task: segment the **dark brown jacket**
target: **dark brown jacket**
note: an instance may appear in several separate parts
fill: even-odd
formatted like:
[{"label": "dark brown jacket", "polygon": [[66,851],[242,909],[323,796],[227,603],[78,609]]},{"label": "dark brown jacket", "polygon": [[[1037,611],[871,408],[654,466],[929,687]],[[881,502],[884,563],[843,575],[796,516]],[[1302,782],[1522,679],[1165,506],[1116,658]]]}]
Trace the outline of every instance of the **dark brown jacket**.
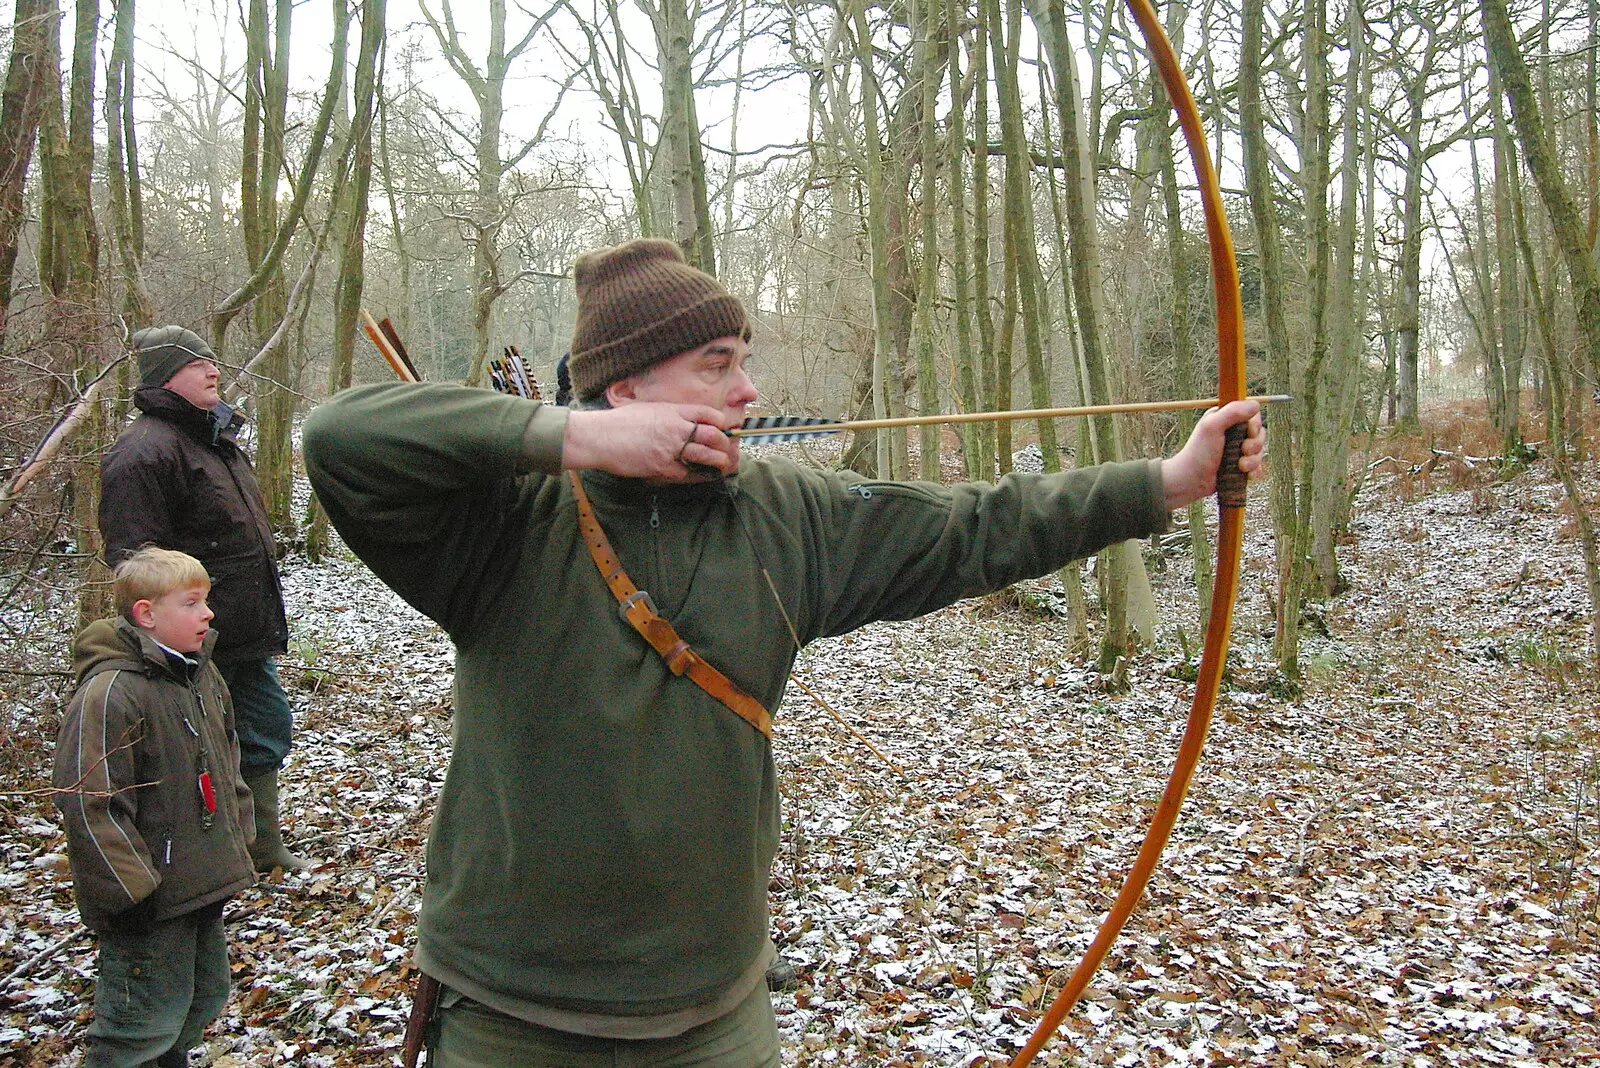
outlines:
[{"label": "dark brown jacket", "polygon": [[[74,666],[80,682],[59,730],[52,779],[66,828],[75,895],[85,924],[98,932],[108,929],[116,916],[153,898],[142,910],[153,921],[167,920],[213,904],[255,883],[247,846],[255,836],[251,796],[240,775],[238,745],[228,691],[209,654],[217,633],[211,631],[193,672],[179,666],[144,632],[123,618],[93,622],[74,641]],[[208,772],[215,809],[208,812],[200,783],[200,772]]]},{"label": "dark brown jacket", "polygon": [[271,531],[253,469],[235,439],[243,418],[236,414],[228,427],[215,434],[210,413],[163,387],[144,387],[134,392],[134,403],[143,414],[127,427],[103,458],[99,521],[107,561],[113,565],[145,543],[194,555],[207,568],[212,584],[209,600],[219,636],[215,656],[221,666],[283,654],[287,647],[287,626]]}]

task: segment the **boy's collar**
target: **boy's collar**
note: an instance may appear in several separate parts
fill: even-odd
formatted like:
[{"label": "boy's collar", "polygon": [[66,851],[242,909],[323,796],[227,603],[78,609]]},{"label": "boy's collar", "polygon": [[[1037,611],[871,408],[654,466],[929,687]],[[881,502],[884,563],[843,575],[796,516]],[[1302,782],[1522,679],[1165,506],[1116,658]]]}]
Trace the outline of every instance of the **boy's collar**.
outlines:
[{"label": "boy's collar", "polygon": [[171,657],[177,658],[191,667],[198,666],[199,661],[197,655],[183,653],[166,645],[150,634],[150,640]]}]

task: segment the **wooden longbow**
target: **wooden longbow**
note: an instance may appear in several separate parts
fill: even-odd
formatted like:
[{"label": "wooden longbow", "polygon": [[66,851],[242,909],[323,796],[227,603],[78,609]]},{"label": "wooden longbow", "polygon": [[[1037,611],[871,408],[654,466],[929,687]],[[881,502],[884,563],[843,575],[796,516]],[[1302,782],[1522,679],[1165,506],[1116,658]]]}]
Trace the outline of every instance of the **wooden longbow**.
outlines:
[{"label": "wooden longbow", "polygon": [[[1226,658],[1241,555],[1246,482],[1237,465],[1246,429],[1242,425],[1231,428],[1218,479],[1219,523],[1215,575],[1208,627],[1191,710],[1179,751],[1137,857],[1091,945],[1037,1025],[1027,1044],[1010,1062],[1011,1068],[1023,1068],[1035,1058],[1079,999],[1139,901],[1173,829],[1206,739]],[[1199,113],[1177,57],[1149,0],[1126,0],[1144,36],[1185,136],[1202,194],[1215,294],[1218,347],[1218,397],[1223,404],[1245,397],[1245,360],[1242,313],[1237,265],[1218,180],[1211,164]]]}]

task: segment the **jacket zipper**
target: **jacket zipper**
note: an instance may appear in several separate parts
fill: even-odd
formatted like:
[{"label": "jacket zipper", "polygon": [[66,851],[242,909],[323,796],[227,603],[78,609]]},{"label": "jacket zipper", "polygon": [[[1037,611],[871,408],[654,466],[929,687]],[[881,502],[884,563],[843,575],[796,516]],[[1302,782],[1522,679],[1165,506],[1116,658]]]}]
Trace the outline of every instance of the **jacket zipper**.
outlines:
[{"label": "jacket zipper", "polygon": [[651,511],[649,525],[652,532],[652,539],[656,570],[653,580],[658,587],[657,594],[658,598],[664,592],[665,578],[665,563],[660,531],[659,495],[652,495],[650,502]]},{"label": "jacket zipper", "polygon": [[[196,773],[196,783],[200,807],[200,823],[203,830],[208,830],[213,826],[217,805],[214,784],[210,772],[205,740],[190,720],[186,712],[180,715],[185,726],[197,742]],[[191,680],[189,687],[199,709],[200,717],[204,723],[206,713],[203,698]]]}]

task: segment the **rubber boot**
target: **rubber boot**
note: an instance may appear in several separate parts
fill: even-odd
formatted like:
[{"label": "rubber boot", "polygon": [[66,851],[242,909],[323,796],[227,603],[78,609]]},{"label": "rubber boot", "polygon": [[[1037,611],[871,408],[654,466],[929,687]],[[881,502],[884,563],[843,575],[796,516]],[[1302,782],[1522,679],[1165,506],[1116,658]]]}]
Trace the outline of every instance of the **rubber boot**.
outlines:
[{"label": "rubber boot", "polygon": [[775,992],[793,989],[800,985],[798,971],[794,965],[778,957],[765,973],[766,984],[769,991]]},{"label": "rubber boot", "polygon": [[289,852],[282,840],[279,822],[278,769],[270,768],[263,771],[247,774],[244,779],[253,796],[256,828],[256,838],[249,851],[256,872],[266,873],[280,867],[289,872],[303,871],[313,867],[312,862]]},{"label": "rubber boot", "polygon": [[151,1063],[157,1068],[187,1068],[188,1062],[188,1050],[174,1047]]}]

